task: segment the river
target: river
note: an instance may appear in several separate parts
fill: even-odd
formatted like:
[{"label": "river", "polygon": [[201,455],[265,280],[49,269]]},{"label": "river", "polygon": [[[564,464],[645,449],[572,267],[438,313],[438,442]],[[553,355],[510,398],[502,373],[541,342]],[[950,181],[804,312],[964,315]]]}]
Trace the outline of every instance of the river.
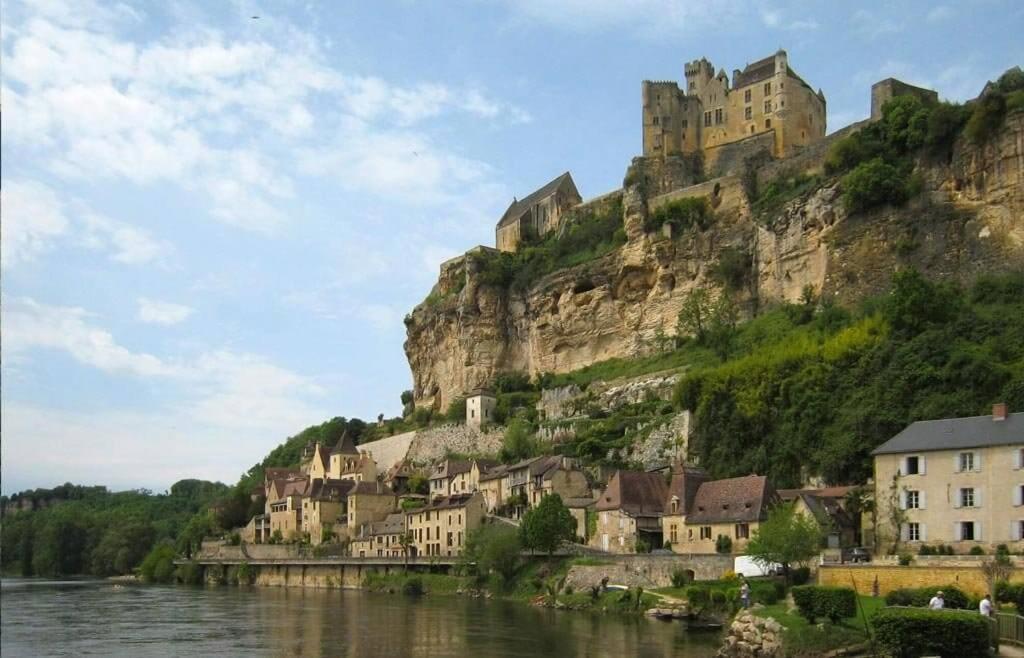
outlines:
[{"label": "river", "polygon": [[53,581],[4,578],[1,593],[0,651],[4,658],[59,656],[131,656],[140,658],[174,656],[346,656],[399,658],[405,656],[476,658],[481,657],[655,657],[708,658],[716,652],[717,636],[688,635],[678,623],[587,613],[539,609],[519,603],[448,596],[409,598],[399,595],[346,590],[317,590],[296,588],[115,586],[98,580]]}]

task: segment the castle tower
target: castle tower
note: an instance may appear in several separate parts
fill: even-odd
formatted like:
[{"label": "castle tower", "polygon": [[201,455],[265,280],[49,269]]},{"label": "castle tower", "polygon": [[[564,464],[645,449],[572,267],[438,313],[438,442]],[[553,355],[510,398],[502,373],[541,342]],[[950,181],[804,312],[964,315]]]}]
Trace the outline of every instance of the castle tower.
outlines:
[{"label": "castle tower", "polygon": [[785,50],[780,49],[774,54],[775,64],[775,72],[772,82],[772,108],[776,118],[775,124],[776,146],[776,153],[782,153],[787,142],[787,117],[788,113],[787,106],[791,107],[791,103],[787,103],[788,91],[785,85],[788,75],[788,56]]},{"label": "castle tower", "polygon": [[699,60],[695,60],[684,65],[684,74],[687,82],[685,92],[687,96],[701,96],[707,83],[714,78],[715,73],[713,65],[705,57]]}]

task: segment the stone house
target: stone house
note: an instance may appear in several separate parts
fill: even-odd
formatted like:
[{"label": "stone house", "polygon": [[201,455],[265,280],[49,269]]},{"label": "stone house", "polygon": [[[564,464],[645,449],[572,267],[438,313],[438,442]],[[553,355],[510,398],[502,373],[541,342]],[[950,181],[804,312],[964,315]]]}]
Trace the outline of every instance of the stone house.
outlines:
[{"label": "stone house", "polygon": [[856,487],[850,486],[838,486],[816,489],[778,490],[778,495],[783,502],[794,504],[797,511],[816,520],[826,533],[827,548],[849,547],[858,545],[859,520],[852,517],[845,509],[845,495]]},{"label": "stone house", "polygon": [[326,447],[319,443],[311,443],[306,446],[304,451],[301,470],[312,480],[321,479],[326,479],[330,469],[330,453]]},{"label": "stone house", "polygon": [[565,172],[521,200],[514,199],[499,221],[496,228],[496,246],[499,251],[514,252],[522,242],[540,238],[558,229],[566,211],[580,204],[582,199],[569,172]]},{"label": "stone house", "polygon": [[350,479],[359,482],[365,481],[372,482],[376,480],[377,476],[376,464],[371,455],[359,451],[346,431],[332,450],[330,454],[330,466],[328,475],[332,479]]},{"label": "stone house", "polygon": [[528,488],[527,495],[530,507],[535,507],[545,495],[556,493],[564,500],[571,499],[590,498],[591,492],[585,474],[575,466],[573,460],[558,455],[537,458],[529,466],[530,482]]},{"label": "stone house", "polygon": [[435,464],[429,478],[429,493],[430,497],[441,496],[447,496],[457,493],[465,492],[470,478],[472,464],[469,460],[446,459]]},{"label": "stone house", "polygon": [[668,487],[664,477],[657,473],[618,470],[614,473],[605,489],[596,501],[595,507],[598,517],[596,533],[590,540],[590,545],[605,551],[616,553],[635,553],[641,539],[651,547],[659,547],[661,543],[661,521],[668,492]]},{"label": "stone house", "polygon": [[349,554],[355,557],[402,557],[405,551],[401,543],[401,538],[406,534],[406,514],[401,512],[396,512],[388,515],[384,520],[361,526],[349,545]]},{"label": "stone house", "polygon": [[285,540],[295,539],[302,530],[302,499],[306,492],[309,485],[309,478],[303,477],[294,477],[284,480],[274,480],[269,490],[266,505],[266,511],[270,521],[270,535],[280,532],[281,537]]},{"label": "stone house", "polygon": [[780,500],[765,476],[750,475],[741,477],[707,481],[700,484],[685,520],[686,536],[673,543],[673,550],[677,552],[696,553],[716,553],[716,540],[720,535],[731,539],[733,553],[743,553],[751,535],[767,517],[770,507]]},{"label": "stone house", "polygon": [[346,524],[350,537],[354,535],[360,526],[382,520],[397,510],[397,497],[394,492],[380,482],[374,481],[357,481],[348,492],[347,505]]},{"label": "stone house", "polygon": [[686,518],[691,511],[698,491],[701,485],[710,480],[710,476],[701,468],[694,466],[682,464],[676,464],[672,469],[662,520],[663,541],[666,547],[670,547],[674,552],[690,552],[685,545],[687,534],[685,524]]},{"label": "stone house", "polygon": [[309,534],[311,544],[317,545],[323,542],[328,530],[331,536],[343,536],[347,530],[347,514],[348,494],[357,485],[353,480],[313,479],[309,492],[302,500],[302,530]]},{"label": "stone house", "polygon": [[[873,451],[875,496],[878,512],[880,541],[893,542],[897,533],[901,541],[913,547],[928,543],[950,544],[960,554],[978,545],[988,552],[1000,544],[1006,544],[1014,551],[1024,547],[1024,413],[1008,413],[1006,404],[995,404],[991,415],[915,422]],[[904,520],[898,529],[885,526],[893,506],[898,506]]]},{"label": "stone house", "polygon": [[480,428],[493,420],[493,415],[496,405],[496,396],[489,390],[482,389],[470,393],[466,399],[466,426],[471,427]]},{"label": "stone house", "polygon": [[385,475],[384,482],[387,486],[397,493],[401,494],[409,492],[409,482],[412,477],[417,471],[407,461],[403,459],[392,466]]},{"label": "stone house", "polygon": [[771,137],[774,157],[786,157],[796,148],[815,142],[826,135],[826,100],[821,90],[815,91],[790,67],[786,51],[780,49],[775,54],[749,64],[742,70],[734,69],[731,81],[723,68],[716,73],[711,62],[704,58],[687,63],[684,67],[686,89],[680,89],[677,83],[644,81],[642,85],[643,156],[663,156],[687,153],[704,153],[707,158],[712,149],[767,134]]},{"label": "stone house", "polygon": [[479,492],[468,494],[460,494],[435,498],[427,506],[406,512],[406,526],[412,540],[411,555],[424,556],[456,556],[461,554],[468,534],[480,526],[486,513],[483,495]]},{"label": "stone house", "polygon": [[494,513],[497,509],[507,497],[507,483],[508,467],[505,465],[497,465],[485,472],[479,474],[478,481],[479,490],[483,496],[486,508],[489,513]]}]

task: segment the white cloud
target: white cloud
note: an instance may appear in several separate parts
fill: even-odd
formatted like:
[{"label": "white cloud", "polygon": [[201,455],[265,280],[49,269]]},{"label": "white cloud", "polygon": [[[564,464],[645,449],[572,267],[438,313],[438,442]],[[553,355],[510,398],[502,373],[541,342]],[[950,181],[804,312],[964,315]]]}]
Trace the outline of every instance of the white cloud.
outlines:
[{"label": "white cloud", "polygon": [[949,19],[954,15],[954,11],[949,7],[942,4],[931,9],[926,16],[926,20],[931,23],[940,22]]},{"label": "white cloud", "polygon": [[63,205],[55,193],[44,185],[28,180],[7,180],[0,191],[0,212],[2,216],[0,223],[0,258],[3,268],[10,268],[22,262],[30,261],[52,246],[53,242],[68,230],[69,222],[65,215]]},{"label": "white cloud", "polygon": [[138,307],[137,318],[142,322],[151,324],[170,325],[177,324],[186,320],[195,311],[191,307],[184,305],[150,299],[142,297],[137,300]]},{"label": "white cloud", "polygon": [[782,19],[781,11],[774,9],[763,8],[760,13],[762,21],[766,27],[777,27]]},{"label": "white cloud", "polygon": [[129,224],[121,222],[90,212],[85,212],[81,220],[85,245],[94,248],[105,248],[111,251],[111,259],[117,262],[135,265],[161,261],[172,251],[169,246],[154,238],[147,232]]}]

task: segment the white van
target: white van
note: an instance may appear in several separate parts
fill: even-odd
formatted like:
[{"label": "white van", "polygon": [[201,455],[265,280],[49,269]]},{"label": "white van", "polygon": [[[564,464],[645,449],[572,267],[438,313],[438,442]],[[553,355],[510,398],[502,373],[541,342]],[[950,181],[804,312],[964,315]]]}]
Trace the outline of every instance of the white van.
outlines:
[{"label": "white van", "polygon": [[747,577],[774,575],[782,573],[782,565],[773,563],[763,565],[755,561],[748,556],[743,555],[734,557],[734,573]]}]

